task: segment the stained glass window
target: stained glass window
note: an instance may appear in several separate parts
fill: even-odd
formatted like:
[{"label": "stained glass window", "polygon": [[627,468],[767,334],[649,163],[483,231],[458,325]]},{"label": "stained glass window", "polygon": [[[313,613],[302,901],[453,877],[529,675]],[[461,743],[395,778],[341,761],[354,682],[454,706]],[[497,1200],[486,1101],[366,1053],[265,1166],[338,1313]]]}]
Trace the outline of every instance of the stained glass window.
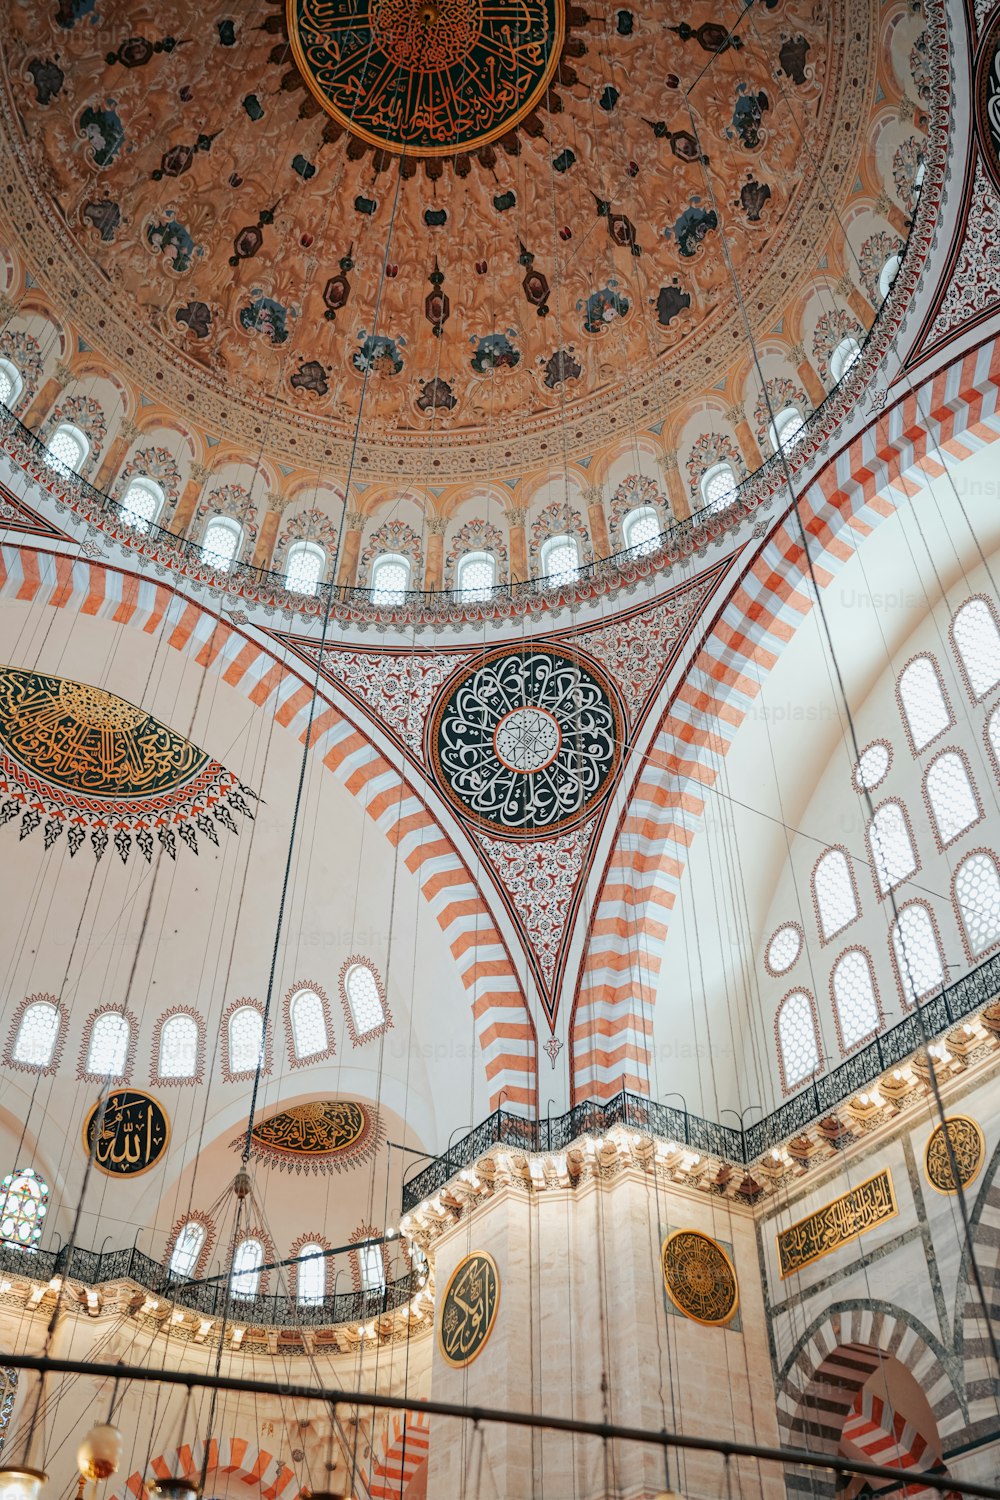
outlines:
[{"label": "stained glass window", "polygon": [[936,664],[931,657],[921,656],[914,659],[902,672],[899,679],[899,696],[914,752],[919,753],[950,727],[953,721]]},{"label": "stained glass window", "polygon": [[234,1253],[230,1286],[233,1297],[254,1299],[258,1294],[262,1266],[264,1262],[264,1248],[262,1242],[255,1238],[247,1238],[238,1245]]},{"label": "stained glass window", "polygon": [[290,591],[312,596],[316,595],[326,562],[325,551],[315,543],[303,541],[295,543],[289,550],[286,573],[286,585]]},{"label": "stained glass window", "polygon": [[766,962],[772,973],[779,975],[786,973],[796,962],[802,950],[802,937],[799,927],[790,923],[779,927],[770,940],[766,954]]},{"label": "stained glass window", "polygon": [[878,1031],[881,1021],[870,962],[866,954],[860,949],[850,949],[841,956],[834,968],[832,976],[832,989],[840,1027],[840,1034],[845,1050],[849,1050]]},{"label": "stained glass window", "polygon": [[922,903],[910,903],[902,908],[892,929],[893,952],[905,1000],[912,1005],[938,989],[944,983],[945,973],[943,958],[930,910]]},{"label": "stained glass window", "polygon": [[792,1089],[814,1075],[820,1062],[814,1013],[810,997],[806,991],[798,990],[790,993],[784,1000],[778,1013],[777,1028],[783,1073],[786,1087]]},{"label": "stained glass window", "polygon": [[263,1018],[259,1010],[252,1006],[242,1006],[233,1012],[228,1022],[229,1042],[229,1069],[232,1074],[252,1073],[256,1070],[262,1058],[263,1042]]},{"label": "stained glass window", "polygon": [[296,1293],[298,1302],[305,1305],[316,1305],[324,1301],[326,1281],[326,1262],[323,1253],[323,1246],[317,1243],[308,1243],[299,1251],[299,1255],[307,1258],[300,1261],[297,1267]]},{"label": "stained glass window", "polygon": [[12,1060],[27,1066],[47,1067],[52,1058],[60,1027],[59,1008],[51,1002],[35,1001],[26,1008],[21,1019],[12,1051]]},{"label": "stained glass window", "polygon": [[86,1069],[87,1073],[96,1077],[116,1078],[124,1075],[130,1038],[130,1026],[126,1017],[119,1013],[108,1011],[96,1017],[92,1027],[87,1056]]},{"label": "stained glass window", "polygon": [[49,1192],[47,1184],[31,1167],[21,1169],[5,1176],[0,1184],[0,1240],[3,1244],[31,1250],[40,1238],[48,1204]]},{"label": "stained glass window", "polygon": [[489,599],[496,581],[496,561],[492,554],[484,552],[471,552],[462,557],[458,564],[456,578],[456,593],[460,599],[471,602]]},{"label": "stained glass window", "polygon": [[994,611],[984,599],[970,599],[957,611],[952,624],[952,638],[973,695],[977,700],[982,698],[1000,683],[1000,632]]},{"label": "stained glass window", "polygon": [[158,1073],[161,1078],[190,1078],[196,1075],[199,1035],[198,1023],[193,1016],[182,1013],[169,1017],[163,1024],[160,1034]]},{"label": "stained glass window", "polygon": [[54,431],[48,442],[46,455],[49,466],[65,477],[79,473],[89,450],[89,446],[85,437],[79,430],[68,424],[62,424]]},{"label": "stained glass window", "polygon": [[169,1263],[169,1272],[174,1277],[186,1279],[193,1275],[206,1238],[207,1231],[205,1225],[196,1220],[190,1220],[185,1223],[177,1236]]},{"label": "stained glass window", "polygon": [[884,743],[874,742],[861,753],[854,771],[853,781],[856,790],[873,790],[880,785],[888,771],[891,758],[889,749]]},{"label": "stained glass window", "polygon": [[344,982],[356,1032],[360,1036],[370,1033],[385,1023],[385,1012],[376,975],[366,963],[353,964],[348,970]]},{"label": "stained glass window", "polygon": [[978,821],[981,815],[975,791],[964,758],[956,751],[946,751],[934,759],[926,774],[925,786],[941,846],[947,846]]},{"label": "stained glass window", "polygon": [[301,1060],[326,1052],[329,1044],[324,1008],[321,998],[313,989],[302,989],[291,998],[289,1012],[295,1056]]},{"label": "stained glass window", "polygon": [[1000,939],[1000,876],[995,859],[989,853],[977,852],[968,856],[956,870],[954,880],[955,896],[970,950],[974,956],[979,956]]},{"label": "stained glass window", "polygon": [[880,892],[884,895],[908,879],[916,870],[917,864],[904,810],[900,803],[893,801],[885,804],[876,811],[868,830],[868,839],[873,868]]},{"label": "stained glass window", "polygon": [[826,942],[856,919],[859,913],[853,882],[847,857],[841,849],[830,849],[818,861],[813,876],[813,891],[818,912],[821,935]]}]

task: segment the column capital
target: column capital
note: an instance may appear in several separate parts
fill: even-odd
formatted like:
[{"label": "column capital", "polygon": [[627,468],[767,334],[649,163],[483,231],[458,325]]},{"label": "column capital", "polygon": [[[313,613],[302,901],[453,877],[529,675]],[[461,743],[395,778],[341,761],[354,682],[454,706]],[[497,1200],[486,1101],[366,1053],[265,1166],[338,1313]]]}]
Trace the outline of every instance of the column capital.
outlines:
[{"label": "column capital", "polygon": [[73,370],[67,365],[61,362],[56,362],[53,373],[55,378],[63,388],[70,385],[76,378]]},{"label": "column capital", "polygon": [[212,471],[210,467],[197,462],[191,465],[190,474],[190,479],[196,483],[203,484],[209,477]]},{"label": "column capital", "polygon": [[850,299],[856,290],[855,283],[849,274],[845,273],[834,284],[834,289],[838,294],[846,299]]},{"label": "column capital", "polygon": [[724,415],[726,420],[734,426],[746,420],[746,415],[745,408],[742,403],[737,402],[727,409]]},{"label": "column capital", "polygon": [[506,513],[509,527],[524,527],[527,518],[528,510],[527,506],[514,506],[507,509]]},{"label": "column capital", "polygon": [[437,515],[428,516],[426,523],[428,534],[431,536],[443,536],[447,528],[447,518]]},{"label": "column capital", "polygon": [[365,517],[363,512],[353,510],[345,511],[344,521],[348,530],[360,532],[363,528]]},{"label": "column capital", "polygon": [[585,487],[582,491],[583,498],[588,507],[592,505],[603,505],[605,497],[604,487],[598,484],[594,484]]},{"label": "column capital", "polygon": [[657,456],[657,462],[663,473],[668,474],[678,471],[678,462],[676,452],[668,451]]},{"label": "column capital", "polygon": [[791,362],[797,366],[807,362],[807,355],[804,345],[800,343],[791,345],[788,351],[788,355]]}]

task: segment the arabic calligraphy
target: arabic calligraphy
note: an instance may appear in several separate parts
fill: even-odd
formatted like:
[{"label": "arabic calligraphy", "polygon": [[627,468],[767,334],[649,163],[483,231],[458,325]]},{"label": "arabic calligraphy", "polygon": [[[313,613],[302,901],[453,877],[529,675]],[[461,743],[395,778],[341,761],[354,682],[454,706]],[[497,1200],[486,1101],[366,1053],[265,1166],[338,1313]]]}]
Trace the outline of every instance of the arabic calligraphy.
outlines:
[{"label": "arabic calligraphy", "polygon": [[692,1230],[678,1230],[665,1237],[661,1250],[661,1262],[665,1290],[673,1303],[686,1316],[705,1325],[716,1326],[730,1322],[737,1311],[739,1299],[737,1278],[732,1263],[723,1248],[706,1234]]},{"label": "arabic calligraphy", "polygon": [[985,1155],[985,1141],[979,1125],[967,1116],[950,1116],[933,1130],[928,1140],[925,1152],[925,1170],[929,1181],[936,1190],[943,1193],[953,1193],[957,1190],[945,1135],[946,1128],[960,1183],[963,1188],[975,1179],[983,1163]]},{"label": "arabic calligraphy", "polygon": [[105,1101],[99,1100],[89,1112],[83,1129],[83,1142],[88,1155],[93,1154],[94,1164],[108,1176],[123,1177],[139,1175],[157,1164],[165,1153],[169,1138],[169,1122],[160,1104],[150,1095],[137,1090],[124,1088],[113,1090]]},{"label": "arabic calligraphy", "polygon": [[489,1338],[497,1315],[499,1296],[499,1273],[491,1256],[485,1252],[473,1252],[462,1260],[451,1275],[445,1291],[438,1331],[441,1353],[448,1364],[459,1368],[468,1365],[479,1355]]},{"label": "arabic calligraphy", "polygon": [[206,765],[206,754],[143,710],[97,687],[7,667],[0,668],[0,745],[33,774],[70,791],[93,796],[134,797],[162,793],[190,780]]},{"label": "arabic calligraphy", "polygon": [[898,1211],[890,1170],[886,1167],[874,1176],[777,1235],[780,1275],[784,1278],[802,1269],[813,1261],[831,1252],[896,1215]]},{"label": "arabic calligraphy", "polygon": [[[381,1140],[381,1128],[378,1113],[357,1102],[338,1100],[313,1100],[299,1105],[290,1106],[258,1122],[251,1131],[251,1145],[255,1156],[283,1169],[299,1171],[339,1170],[369,1158]],[[242,1146],[244,1137],[240,1136],[233,1145]]]},{"label": "arabic calligraphy", "polygon": [[356,136],[392,151],[438,156],[481,147],[512,129],[543,97],[558,62],[565,35],[564,0],[287,0],[288,30],[295,61],[311,92],[326,111]]},{"label": "arabic calligraphy", "polygon": [[446,792],[462,813],[483,825],[526,836],[566,827],[584,817],[606,790],[618,762],[622,734],[621,717],[612,688],[592,663],[585,667],[577,656],[550,647],[497,652],[472,664],[444,694],[431,720],[428,749],[430,762]]}]

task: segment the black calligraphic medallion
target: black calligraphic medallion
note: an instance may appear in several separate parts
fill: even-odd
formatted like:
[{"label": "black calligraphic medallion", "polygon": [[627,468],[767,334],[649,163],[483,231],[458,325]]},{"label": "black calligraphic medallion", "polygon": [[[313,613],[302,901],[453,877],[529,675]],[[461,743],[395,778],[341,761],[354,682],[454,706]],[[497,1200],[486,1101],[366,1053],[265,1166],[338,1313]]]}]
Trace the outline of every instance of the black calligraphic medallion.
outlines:
[{"label": "black calligraphic medallion", "polygon": [[448,1364],[459,1368],[470,1364],[481,1352],[489,1338],[497,1314],[499,1298],[499,1273],[491,1256],[485,1252],[473,1252],[462,1260],[451,1275],[445,1291],[438,1328],[439,1345],[443,1357]]},{"label": "black calligraphic medallion", "polygon": [[287,0],[288,33],[296,66],[322,108],[355,136],[392,152],[436,157],[476,149],[507,133],[542,101],[559,59],[565,35],[564,0]]},{"label": "black calligraphic medallion", "polygon": [[130,1088],[120,1088],[112,1091],[105,1102],[99,1100],[88,1113],[83,1132],[83,1143],[88,1155],[93,1152],[95,1165],[110,1177],[128,1177],[140,1175],[158,1163],[166,1152],[169,1139],[169,1121],[159,1102],[150,1095]]}]

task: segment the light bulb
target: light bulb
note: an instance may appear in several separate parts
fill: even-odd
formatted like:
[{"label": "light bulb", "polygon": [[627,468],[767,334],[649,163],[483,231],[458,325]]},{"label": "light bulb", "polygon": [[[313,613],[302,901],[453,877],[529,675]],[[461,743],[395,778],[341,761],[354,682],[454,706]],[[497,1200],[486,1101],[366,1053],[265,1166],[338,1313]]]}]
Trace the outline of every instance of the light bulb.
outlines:
[{"label": "light bulb", "polygon": [[104,1480],[118,1471],[122,1454],[122,1436],[120,1430],[111,1423],[96,1424],[80,1444],[77,1455],[77,1467],[81,1475],[90,1480]]},{"label": "light bulb", "polygon": [[42,1486],[48,1477],[43,1471],[29,1468],[0,1468],[0,1500],[38,1500]]}]

